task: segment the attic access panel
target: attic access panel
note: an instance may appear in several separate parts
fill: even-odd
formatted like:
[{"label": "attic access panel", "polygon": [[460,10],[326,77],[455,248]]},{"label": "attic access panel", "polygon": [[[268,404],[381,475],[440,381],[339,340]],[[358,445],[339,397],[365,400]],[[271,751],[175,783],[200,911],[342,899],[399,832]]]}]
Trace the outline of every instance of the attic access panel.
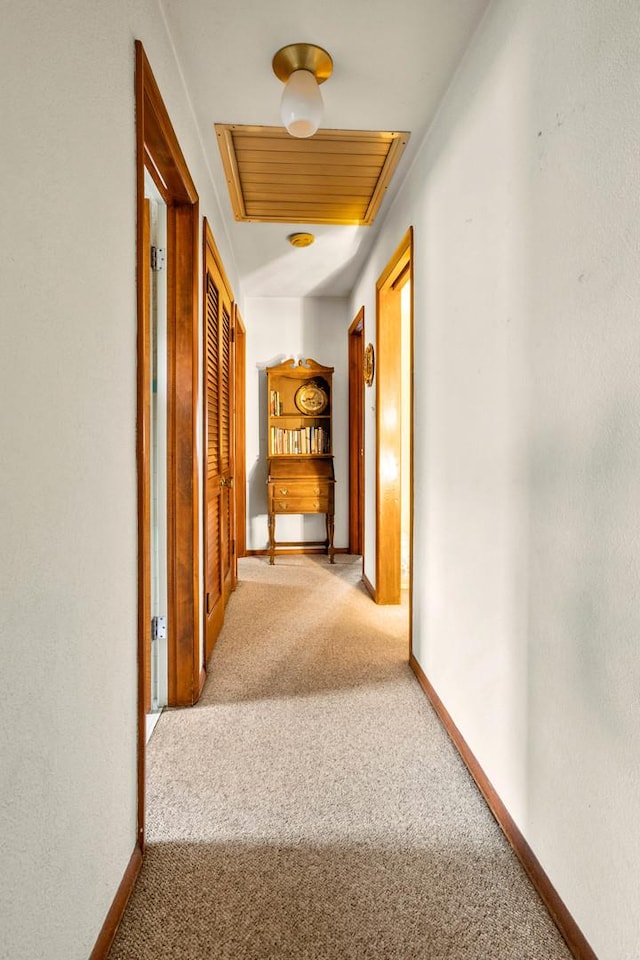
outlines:
[{"label": "attic access panel", "polygon": [[297,139],[290,136],[284,128],[274,127],[216,124],[215,128],[236,221],[252,222],[307,223],[351,225],[370,225],[375,217],[410,135],[406,132],[335,130],[320,130],[310,139]]}]

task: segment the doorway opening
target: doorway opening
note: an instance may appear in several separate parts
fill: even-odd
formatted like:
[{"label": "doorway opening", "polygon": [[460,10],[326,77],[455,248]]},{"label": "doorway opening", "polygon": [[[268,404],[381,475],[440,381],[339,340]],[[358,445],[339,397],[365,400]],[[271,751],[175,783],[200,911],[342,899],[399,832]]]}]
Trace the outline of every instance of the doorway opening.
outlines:
[{"label": "doorway opening", "polygon": [[379,604],[400,604],[403,589],[411,591],[412,573],[412,533],[413,499],[412,471],[413,351],[412,261],[413,232],[410,228],[377,282],[376,435],[376,572],[375,599]]},{"label": "doorway opening", "polygon": [[148,251],[147,263],[149,295],[149,373],[150,467],[149,471],[150,489],[150,598],[151,630],[145,658],[145,695],[146,737],[148,741],[164,706],[168,703],[168,677],[167,614],[168,594],[167,573],[168,569],[167,526],[167,266],[166,259],[167,237],[167,208],[163,198],[149,173],[145,170],[144,186],[145,208],[145,247]]},{"label": "doorway opening", "polygon": [[[138,354],[137,377],[138,557],[138,845],[144,849],[146,705],[151,703],[153,558],[152,505],[156,510],[158,523],[166,516],[166,700],[169,705],[190,705],[198,700],[205,674],[200,668],[198,483],[197,452],[198,321],[197,267],[198,263],[198,196],[142,44],[136,40],[137,234],[137,276]],[[150,256],[151,208],[144,186],[151,180],[166,208],[166,429],[157,418],[153,424],[151,285]],[[153,502],[160,480],[154,485],[152,466],[154,428],[157,436],[156,455],[166,473],[166,508]],[[161,696],[161,665],[159,661],[157,693]],[[166,455],[161,449],[166,440]]]},{"label": "doorway opening", "polygon": [[364,555],[364,381],[363,370],[364,348],[364,307],[362,307],[350,327],[348,333],[349,405],[349,554]]}]

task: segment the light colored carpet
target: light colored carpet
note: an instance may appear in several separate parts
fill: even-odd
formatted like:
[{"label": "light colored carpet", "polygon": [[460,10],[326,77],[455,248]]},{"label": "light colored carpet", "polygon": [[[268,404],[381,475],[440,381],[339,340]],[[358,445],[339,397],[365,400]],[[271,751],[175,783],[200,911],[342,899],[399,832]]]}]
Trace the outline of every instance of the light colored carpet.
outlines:
[{"label": "light colored carpet", "polygon": [[148,848],[142,871],[110,955],[111,960],[200,960],[519,960],[567,960],[571,956],[408,668],[406,609],[375,606],[360,583],[361,560],[338,555],[334,567],[323,557],[280,557],[273,568],[261,557],[240,561],[241,582],[229,603],[225,625],[209,665],[209,676],[201,702],[195,709],[165,712],[150,740],[148,762]]}]

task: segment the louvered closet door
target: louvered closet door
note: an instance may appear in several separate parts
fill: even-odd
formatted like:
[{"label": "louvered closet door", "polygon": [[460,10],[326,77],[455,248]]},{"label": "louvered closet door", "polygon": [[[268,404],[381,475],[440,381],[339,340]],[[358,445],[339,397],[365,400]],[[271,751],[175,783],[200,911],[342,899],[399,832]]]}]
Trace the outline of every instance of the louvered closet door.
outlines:
[{"label": "louvered closet door", "polygon": [[233,438],[232,405],[233,395],[232,372],[232,327],[231,304],[223,303],[221,312],[220,349],[220,447],[221,475],[226,481],[221,493],[221,554],[223,589],[225,602],[233,586],[235,540],[234,505],[235,499],[233,489]]},{"label": "louvered closet door", "polygon": [[232,391],[233,349],[232,302],[212,253],[207,246],[206,263],[205,360],[204,380],[206,397],[205,412],[206,465],[205,492],[206,515],[205,522],[205,571],[206,657],[210,654],[222,624],[225,604],[234,583],[234,540],[233,449]]}]

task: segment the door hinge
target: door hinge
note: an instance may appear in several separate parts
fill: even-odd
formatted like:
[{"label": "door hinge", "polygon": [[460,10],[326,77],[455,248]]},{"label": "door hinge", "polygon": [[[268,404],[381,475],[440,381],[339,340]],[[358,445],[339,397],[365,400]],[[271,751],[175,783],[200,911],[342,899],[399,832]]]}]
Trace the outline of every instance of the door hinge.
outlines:
[{"label": "door hinge", "polygon": [[231,544],[231,551],[233,555],[235,555],[236,549],[236,540],[234,539],[232,539]]},{"label": "door hinge", "polygon": [[235,341],[235,326],[232,326],[231,329],[231,342],[234,343]]},{"label": "door hinge", "polygon": [[165,249],[153,246],[151,246],[151,269],[154,271],[161,271],[165,265]]},{"label": "door hinge", "polygon": [[206,596],[206,613],[210,615],[211,609],[210,605],[211,597],[211,593],[207,591]]},{"label": "door hinge", "polygon": [[160,616],[154,616],[152,619],[152,641],[163,640],[167,638],[167,626],[166,617]]}]

